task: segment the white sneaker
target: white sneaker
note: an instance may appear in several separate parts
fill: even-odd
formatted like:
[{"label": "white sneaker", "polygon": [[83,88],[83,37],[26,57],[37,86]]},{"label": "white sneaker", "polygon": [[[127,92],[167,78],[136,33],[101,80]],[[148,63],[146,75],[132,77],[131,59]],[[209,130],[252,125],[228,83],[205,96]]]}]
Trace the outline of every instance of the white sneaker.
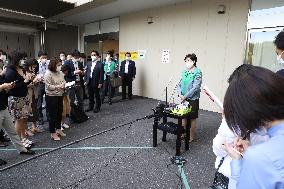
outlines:
[{"label": "white sneaker", "polygon": [[23,138],[22,141],[27,143],[31,145],[34,143],[26,138]]},{"label": "white sneaker", "polygon": [[64,124],[63,122],[62,127],[66,129],[70,128],[70,126],[65,123]]}]

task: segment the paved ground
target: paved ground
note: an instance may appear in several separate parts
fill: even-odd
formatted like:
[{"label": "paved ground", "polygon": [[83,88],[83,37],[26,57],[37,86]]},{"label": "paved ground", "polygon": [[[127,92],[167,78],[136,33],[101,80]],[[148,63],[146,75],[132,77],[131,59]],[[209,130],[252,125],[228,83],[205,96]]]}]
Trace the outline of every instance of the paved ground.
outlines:
[{"label": "paved ground", "polygon": [[[97,188],[101,189],[122,188],[177,188],[179,181],[177,167],[174,165],[167,166],[170,162],[170,157],[175,154],[175,142],[176,136],[172,135],[168,135],[168,142],[161,142],[161,132],[159,132],[158,147],[152,148],[152,120],[144,120],[125,127],[120,128],[69,146],[67,148],[96,147],[105,147],[101,149],[61,149],[37,158],[12,168],[0,172],[0,188],[32,188],[36,189],[53,188]],[[47,132],[42,133],[30,138],[36,142],[35,148],[54,148],[87,136],[113,127],[144,116],[151,113],[151,108],[156,107],[157,100],[142,98],[135,98],[131,101],[120,102],[117,98],[116,102],[111,106],[103,104],[102,111],[98,114],[89,113],[91,118],[88,122],[78,125],[73,125],[70,129],[66,130],[67,137],[58,142],[51,141],[50,136]],[[216,135],[218,126],[222,120],[220,114],[204,111],[200,111],[198,131],[198,139],[194,142],[190,144],[190,150],[182,153],[182,155],[189,160],[185,169],[191,188],[207,188],[211,182],[214,174],[214,155],[211,147],[213,137]],[[30,157],[18,155],[16,151],[9,151],[13,148],[10,144],[7,148],[0,148],[0,158],[4,159],[8,161],[7,167]],[[39,149],[35,152],[38,154],[48,151]]]}]

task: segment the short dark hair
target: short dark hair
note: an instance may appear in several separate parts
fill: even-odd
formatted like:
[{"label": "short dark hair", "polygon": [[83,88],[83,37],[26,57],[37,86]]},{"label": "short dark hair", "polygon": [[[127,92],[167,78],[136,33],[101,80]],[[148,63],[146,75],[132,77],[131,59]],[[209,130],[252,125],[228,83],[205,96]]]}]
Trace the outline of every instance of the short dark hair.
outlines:
[{"label": "short dark hair", "polygon": [[27,60],[25,64],[25,68],[27,71],[29,67],[33,66],[37,66],[36,71],[37,73],[37,69],[39,65],[38,61],[34,58],[31,58]]},{"label": "short dark hair", "polygon": [[127,54],[130,55],[131,58],[131,53],[130,52],[126,52],[125,55],[126,57]]},{"label": "short dark hair", "polygon": [[4,53],[4,52],[1,48],[0,50],[0,55],[3,55]]},{"label": "short dark hair", "polygon": [[97,55],[95,56],[100,56],[99,52],[95,50],[92,50],[91,53],[95,53]]},{"label": "short dark hair", "polygon": [[86,54],[85,53],[81,53],[80,56],[80,57],[85,59],[86,58]]},{"label": "short dark hair", "polygon": [[184,59],[185,61],[188,57],[189,58],[193,61],[194,65],[195,66],[196,66],[197,60],[197,56],[193,53],[191,54],[187,54]]},{"label": "short dark hair", "polygon": [[57,57],[53,57],[53,59],[52,57],[48,65],[48,69],[53,72],[56,72],[57,64],[60,63],[59,59]]},{"label": "short dark hair", "polygon": [[12,51],[9,55],[9,64],[13,66],[19,66],[20,62],[20,60],[22,60],[26,58],[27,56],[27,54],[23,51],[17,50]]},{"label": "short dark hair", "polygon": [[44,51],[40,50],[38,53],[38,57],[45,56],[47,56],[47,53]]},{"label": "short dark hair", "polygon": [[81,55],[80,51],[76,49],[75,49],[72,54],[73,57],[80,57]]},{"label": "short dark hair", "polygon": [[69,70],[68,66],[64,64],[63,66],[62,64],[62,68],[61,71],[64,72],[68,71]]},{"label": "short dark hair", "polygon": [[284,50],[284,31],[281,31],[275,38],[274,42],[275,46],[279,49]]},{"label": "short dark hair", "polygon": [[284,78],[267,69],[247,64],[243,64],[235,70],[229,79],[229,86],[226,92],[224,100],[224,112],[227,123],[231,130],[243,137],[248,133],[253,132],[261,126],[265,126],[268,122],[276,120],[284,119]]}]

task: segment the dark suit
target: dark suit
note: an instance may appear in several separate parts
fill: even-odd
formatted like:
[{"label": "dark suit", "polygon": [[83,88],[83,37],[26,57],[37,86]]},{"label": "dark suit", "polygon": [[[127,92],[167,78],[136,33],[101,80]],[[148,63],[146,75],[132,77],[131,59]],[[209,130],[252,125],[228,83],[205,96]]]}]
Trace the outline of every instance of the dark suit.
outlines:
[{"label": "dark suit", "polygon": [[[85,82],[88,88],[89,98],[89,108],[91,111],[94,107],[94,95],[96,99],[96,109],[98,109],[99,110],[101,106],[100,89],[98,86],[100,83],[102,86],[104,79],[104,70],[103,63],[99,61],[96,64],[96,65],[93,70],[91,70],[92,66],[92,62],[88,62],[87,65],[85,77]],[[92,78],[91,76],[92,74]]]},{"label": "dark suit", "polygon": [[[75,100],[77,99],[80,108],[83,112],[83,91],[84,84],[83,75],[78,75],[74,74],[75,69],[74,62],[71,60],[67,60],[69,61],[65,61],[64,65],[66,65],[68,69],[68,72],[66,76],[65,75],[66,82],[70,82],[74,81],[76,82],[76,86],[70,89],[69,88],[69,93],[71,109],[75,107]],[[83,64],[82,62],[78,62],[78,69],[82,71],[83,71]],[[79,76],[79,80],[78,82],[78,78]]]},{"label": "dark suit", "polygon": [[128,73],[125,73],[126,60],[125,60],[121,62],[120,71],[120,75],[122,79],[122,99],[125,99],[126,97],[126,86],[128,86],[128,96],[130,100],[132,97],[132,82],[134,77],[135,79],[136,73],[136,69],[135,62],[131,60],[129,60],[128,71]]}]

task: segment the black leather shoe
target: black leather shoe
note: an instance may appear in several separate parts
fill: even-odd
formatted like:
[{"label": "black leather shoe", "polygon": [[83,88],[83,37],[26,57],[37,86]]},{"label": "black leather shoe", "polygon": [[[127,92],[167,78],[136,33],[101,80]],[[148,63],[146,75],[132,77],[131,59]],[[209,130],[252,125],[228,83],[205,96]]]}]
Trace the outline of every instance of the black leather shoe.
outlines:
[{"label": "black leather shoe", "polygon": [[5,137],[1,138],[0,137],[0,142],[8,142],[12,141],[8,138]]},{"label": "black leather shoe", "polygon": [[35,151],[29,150],[25,151],[27,152],[24,151],[20,152],[20,154],[25,155],[34,155],[35,153]]},{"label": "black leather shoe", "polygon": [[0,166],[7,164],[7,162],[1,159],[0,160]]},{"label": "black leather shoe", "polygon": [[93,110],[93,108],[89,108],[84,112],[89,112]]},{"label": "black leather shoe", "polygon": [[4,143],[5,142],[0,142],[0,147],[6,147],[8,145]]}]

